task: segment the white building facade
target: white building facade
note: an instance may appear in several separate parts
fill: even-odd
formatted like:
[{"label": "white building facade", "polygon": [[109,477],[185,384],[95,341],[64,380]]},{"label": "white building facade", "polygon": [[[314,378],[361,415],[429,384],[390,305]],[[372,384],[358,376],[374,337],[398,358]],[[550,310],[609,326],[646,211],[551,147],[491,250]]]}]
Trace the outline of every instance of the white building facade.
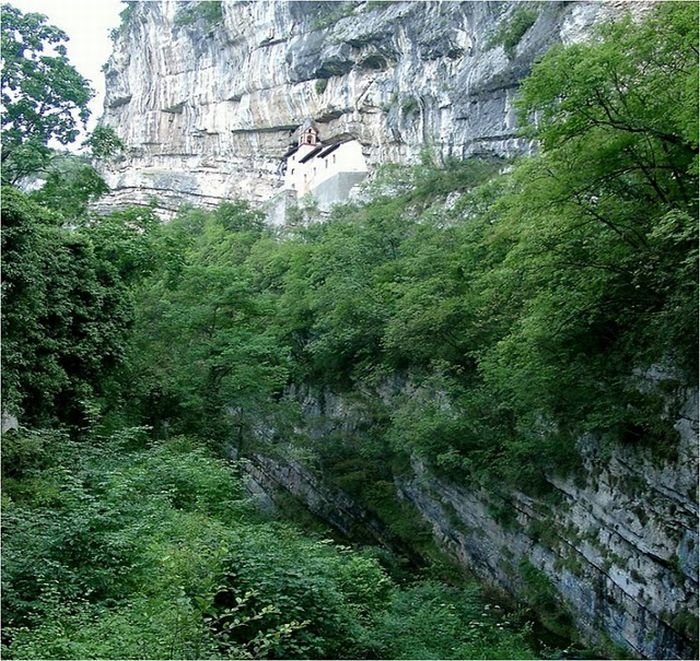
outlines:
[{"label": "white building facade", "polygon": [[321,140],[318,131],[309,121],[300,128],[298,143],[285,154],[285,175],[284,188],[295,193],[298,200],[309,193],[315,198],[321,210],[327,210],[335,203],[345,201],[351,188],[367,176],[368,170],[360,143],[353,139],[325,144]]}]

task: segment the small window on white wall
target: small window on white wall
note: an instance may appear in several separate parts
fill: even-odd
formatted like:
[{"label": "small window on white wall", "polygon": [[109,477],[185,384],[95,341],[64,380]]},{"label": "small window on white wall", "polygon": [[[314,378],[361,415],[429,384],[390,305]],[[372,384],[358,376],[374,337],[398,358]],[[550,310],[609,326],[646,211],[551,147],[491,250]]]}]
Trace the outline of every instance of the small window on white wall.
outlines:
[{"label": "small window on white wall", "polygon": [[333,154],[333,162],[335,165],[336,161],[336,156],[337,155]]}]

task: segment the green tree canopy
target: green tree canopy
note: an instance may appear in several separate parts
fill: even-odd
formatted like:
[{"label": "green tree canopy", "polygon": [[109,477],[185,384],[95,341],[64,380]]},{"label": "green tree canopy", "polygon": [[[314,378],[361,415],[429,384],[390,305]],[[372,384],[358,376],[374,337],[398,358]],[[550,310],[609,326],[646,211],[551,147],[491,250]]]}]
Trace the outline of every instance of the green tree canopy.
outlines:
[{"label": "green tree canopy", "polygon": [[7,3],[0,8],[1,28],[1,46],[2,152],[3,182],[14,183],[23,176],[44,169],[50,154],[48,143],[53,139],[65,145],[74,141],[78,135],[80,122],[85,125],[89,115],[88,103],[94,94],[88,81],[69,63],[65,43],[69,39],[64,32],[48,23],[44,15],[33,13],[24,14]]},{"label": "green tree canopy", "polygon": [[104,125],[98,125],[88,137],[83,144],[89,148],[93,157],[99,159],[108,159],[117,155],[125,149],[125,145],[122,140],[118,137],[115,130],[111,127]]},{"label": "green tree canopy", "polygon": [[66,228],[58,214],[40,206],[12,187],[3,187],[2,194],[3,313],[2,318],[3,354],[3,410],[19,413],[24,424],[44,424],[58,420],[73,425],[83,425],[87,411],[107,386],[109,371],[121,362],[132,316],[130,284],[150,268],[150,234],[157,224],[150,211],[137,210],[83,223],[79,227]]}]

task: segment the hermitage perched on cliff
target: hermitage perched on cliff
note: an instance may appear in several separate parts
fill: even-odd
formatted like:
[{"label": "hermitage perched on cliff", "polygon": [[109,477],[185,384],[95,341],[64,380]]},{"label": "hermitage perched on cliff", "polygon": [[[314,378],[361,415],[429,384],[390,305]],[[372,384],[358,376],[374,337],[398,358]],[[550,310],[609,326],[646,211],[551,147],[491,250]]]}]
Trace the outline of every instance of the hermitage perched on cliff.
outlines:
[{"label": "hermitage perched on cliff", "polygon": [[314,197],[321,211],[328,210],[334,204],[346,200],[352,187],[359,183],[367,176],[368,170],[360,143],[354,139],[339,140],[323,143],[316,127],[309,118],[298,130],[298,142],[283,155],[284,189],[296,193],[297,200],[310,193]]}]

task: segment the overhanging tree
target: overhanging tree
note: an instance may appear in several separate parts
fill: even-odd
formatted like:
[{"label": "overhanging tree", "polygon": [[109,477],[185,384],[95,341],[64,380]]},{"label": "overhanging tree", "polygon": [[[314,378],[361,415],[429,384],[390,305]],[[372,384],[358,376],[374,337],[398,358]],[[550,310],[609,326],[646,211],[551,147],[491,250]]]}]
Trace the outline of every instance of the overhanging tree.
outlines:
[{"label": "overhanging tree", "polygon": [[24,13],[9,4],[5,4],[0,8],[1,36],[2,164],[2,182],[13,184],[26,175],[43,170],[49,162],[51,151],[48,144],[52,139],[65,146],[76,139],[81,124],[85,125],[90,113],[87,104],[94,94],[89,83],[68,61],[65,43],[69,37],[61,30],[48,24],[45,16],[37,13]]}]

